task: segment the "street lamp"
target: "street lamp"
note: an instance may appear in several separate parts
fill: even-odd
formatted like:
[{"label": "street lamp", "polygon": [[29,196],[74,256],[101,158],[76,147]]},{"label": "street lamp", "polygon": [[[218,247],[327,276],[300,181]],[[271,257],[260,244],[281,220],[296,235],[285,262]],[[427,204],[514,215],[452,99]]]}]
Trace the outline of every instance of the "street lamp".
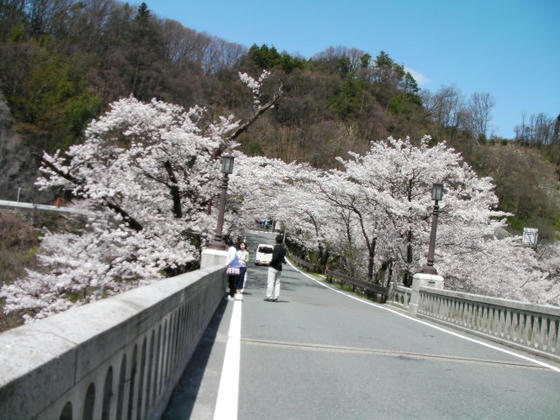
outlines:
[{"label": "street lamp", "polygon": [[439,183],[434,183],[432,190],[432,198],[434,201],[432,216],[432,221],[428,254],[427,259],[427,263],[423,267],[421,272],[427,274],[437,275],[437,270],[433,267],[437,225],[439,210],[438,201],[442,200],[443,192],[443,184]]},{"label": "street lamp", "polygon": [[[234,155],[223,155],[221,158],[222,167],[221,168],[222,173],[224,173],[227,180],[227,176],[233,172],[234,159]],[[226,186],[227,188],[227,183]]]},{"label": "street lamp", "polygon": [[221,171],[224,175],[222,181],[220,202],[217,225],[213,242],[209,246],[210,248],[219,249],[223,249],[226,247],[222,237],[222,233],[223,227],[227,193],[228,181],[229,175],[233,172],[234,156],[232,155],[221,155]]}]

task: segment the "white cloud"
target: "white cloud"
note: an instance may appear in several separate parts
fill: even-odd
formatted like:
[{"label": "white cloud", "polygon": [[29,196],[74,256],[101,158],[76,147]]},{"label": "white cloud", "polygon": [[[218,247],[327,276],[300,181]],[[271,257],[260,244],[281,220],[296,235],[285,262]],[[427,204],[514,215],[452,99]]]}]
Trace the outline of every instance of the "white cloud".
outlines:
[{"label": "white cloud", "polygon": [[404,68],[406,72],[409,72],[414,78],[420,87],[424,86],[430,83],[431,83],[431,81],[428,77],[417,71],[411,68],[405,66]]}]

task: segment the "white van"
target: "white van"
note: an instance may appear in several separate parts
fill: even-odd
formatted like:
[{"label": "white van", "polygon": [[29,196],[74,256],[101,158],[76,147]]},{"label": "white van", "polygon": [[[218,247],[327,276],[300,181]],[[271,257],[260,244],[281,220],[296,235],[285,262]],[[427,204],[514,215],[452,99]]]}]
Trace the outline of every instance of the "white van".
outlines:
[{"label": "white van", "polygon": [[273,247],[273,245],[265,244],[260,244],[257,246],[255,260],[255,265],[269,265],[272,259]]}]

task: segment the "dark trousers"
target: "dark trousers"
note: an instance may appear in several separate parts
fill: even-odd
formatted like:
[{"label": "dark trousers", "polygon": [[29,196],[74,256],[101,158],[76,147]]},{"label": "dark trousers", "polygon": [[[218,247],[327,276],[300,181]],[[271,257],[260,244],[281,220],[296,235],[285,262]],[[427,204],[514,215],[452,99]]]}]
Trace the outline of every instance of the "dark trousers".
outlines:
[{"label": "dark trousers", "polygon": [[241,266],[240,269],[240,274],[238,277],[238,279],[235,286],[237,290],[239,290],[243,289],[243,285],[245,280],[246,270],[247,272],[247,267],[245,266]]},{"label": "dark trousers", "polygon": [[232,297],[234,297],[236,289],[236,284],[240,276],[238,275],[228,275],[228,279],[229,295]]}]

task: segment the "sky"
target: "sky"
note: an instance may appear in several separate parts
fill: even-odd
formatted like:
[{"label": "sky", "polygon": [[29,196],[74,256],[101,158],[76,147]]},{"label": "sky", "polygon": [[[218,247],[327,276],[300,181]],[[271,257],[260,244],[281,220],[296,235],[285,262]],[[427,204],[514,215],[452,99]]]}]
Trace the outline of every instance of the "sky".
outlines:
[{"label": "sky", "polygon": [[249,47],[254,44],[274,46],[278,51],[309,58],[329,47],[341,46],[360,49],[374,57],[384,50],[396,62],[405,66],[415,77],[421,88],[435,92],[444,86],[455,86],[467,100],[474,92],[491,94],[495,102],[488,134],[508,138],[514,137],[514,127],[522,122],[523,115],[543,113],[555,119],[560,113],[560,0],[471,0],[467,1],[413,0],[285,0],[277,2],[241,0],[147,0],[146,4],[151,12],[162,18],[174,19],[186,27]]}]

